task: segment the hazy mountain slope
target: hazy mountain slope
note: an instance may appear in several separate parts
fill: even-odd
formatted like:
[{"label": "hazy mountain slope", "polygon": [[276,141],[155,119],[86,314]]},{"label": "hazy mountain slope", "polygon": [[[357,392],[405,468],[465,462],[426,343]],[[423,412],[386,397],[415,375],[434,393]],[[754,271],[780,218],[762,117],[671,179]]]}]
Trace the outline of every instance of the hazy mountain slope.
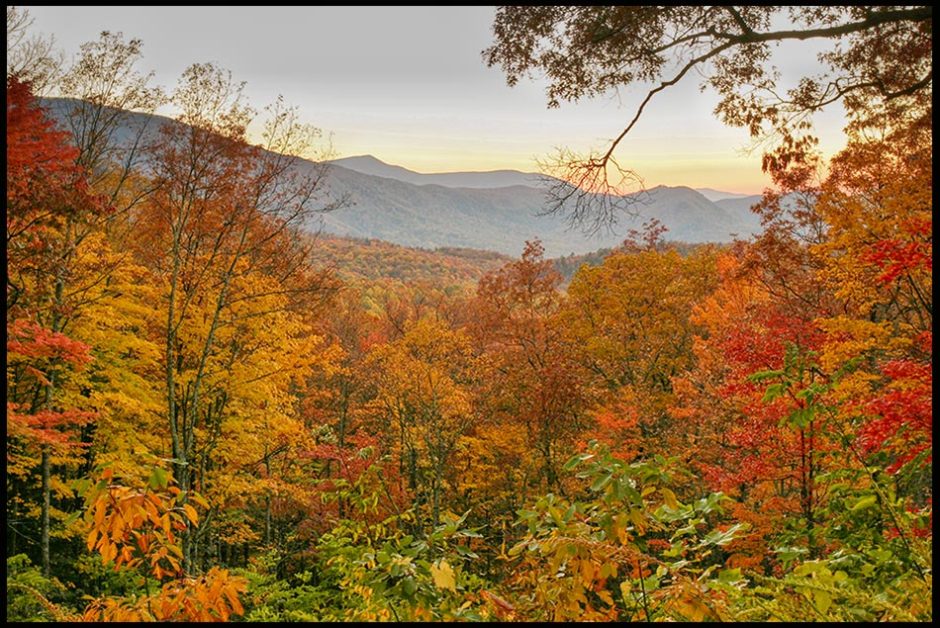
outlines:
[{"label": "hazy mountain slope", "polygon": [[449,188],[433,185],[416,186],[399,181],[365,175],[334,166],[327,178],[330,189],[336,194],[347,194],[356,204],[322,217],[325,231],[356,237],[377,238],[411,246],[433,247],[456,246],[487,249],[514,255],[520,254],[526,240],[539,237],[550,256],[589,252],[602,247],[620,244],[630,228],[639,229],[645,220],[655,217],[668,227],[667,239],[692,242],[729,241],[733,235],[743,237],[753,232],[753,222],[747,210],[720,207],[687,187],[668,188],[661,186],[637,195],[632,207],[638,217],[621,217],[615,232],[589,237],[568,228],[562,217],[538,215],[544,205],[544,191],[526,186],[487,189]]},{"label": "hazy mountain slope", "polygon": [[[542,188],[524,185],[501,186],[492,188],[448,187],[436,184],[416,184],[387,177],[364,174],[337,164],[331,166],[325,184],[334,198],[348,197],[352,204],[313,220],[308,228],[344,236],[379,239],[411,247],[461,247],[490,250],[515,256],[521,254],[526,240],[541,238],[548,256],[579,254],[619,244],[631,228],[639,229],[645,220],[655,217],[668,227],[667,239],[689,242],[729,241],[733,235],[745,236],[755,231],[757,223],[744,200],[734,199],[714,203],[688,187],[658,187],[636,195],[633,208],[639,215],[634,218],[623,216],[614,232],[589,238],[576,230],[570,230],[562,217],[539,215],[546,201]],[[133,136],[132,128],[147,122],[147,135],[154,139],[161,124],[177,124],[165,118],[124,112],[124,125],[114,136],[121,142]],[[58,118],[63,119],[69,107],[78,106],[75,101],[52,99],[46,101]],[[411,171],[375,161],[382,172],[407,173]],[[315,163],[299,160],[297,168],[314,176]],[[465,180],[464,175],[489,177],[495,173],[453,173],[458,179]],[[508,171],[511,175],[501,181],[530,176],[520,172]],[[419,178],[436,176],[415,173]],[[360,166],[369,160],[357,159]]]},{"label": "hazy mountain slope", "polygon": [[644,193],[637,194],[639,210],[644,219],[648,217],[655,217],[667,227],[666,239],[690,242],[716,242],[729,241],[732,235],[740,236],[749,235],[750,231],[734,209],[726,209],[710,201],[697,191],[684,186],[676,187],[657,186]]},{"label": "hazy mountain slope", "polygon": [[549,255],[571,252],[582,252],[622,241],[622,236],[617,235],[594,239],[567,230],[563,219],[537,215],[544,203],[543,191],[534,188],[521,186],[488,189],[450,188],[434,185],[419,186],[381,177],[369,176],[333,165],[326,182],[334,196],[348,195],[353,205],[323,216],[323,228],[328,232],[355,237],[376,238],[405,245],[430,248],[450,246],[484,249],[515,255],[520,254],[527,239],[541,238]]},{"label": "hazy mountain slope", "polygon": [[[761,231],[760,219],[758,215],[751,210],[751,207],[759,203],[762,197],[759,195],[753,195],[739,198],[731,198],[719,200],[715,204],[721,208],[737,216],[739,220],[743,223],[754,233]],[[789,197],[784,198],[784,204],[786,204]]]}]

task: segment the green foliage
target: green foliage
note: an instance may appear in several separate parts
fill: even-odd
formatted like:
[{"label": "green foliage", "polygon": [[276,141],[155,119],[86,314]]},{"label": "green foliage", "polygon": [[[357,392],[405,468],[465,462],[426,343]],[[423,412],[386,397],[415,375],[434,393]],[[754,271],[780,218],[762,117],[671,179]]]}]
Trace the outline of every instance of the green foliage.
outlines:
[{"label": "green foliage", "polygon": [[320,540],[316,550],[322,567],[321,578],[340,590],[331,613],[323,619],[368,621],[383,620],[441,620],[446,619],[479,620],[482,616],[475,594],[485,583],[463,566],[477,556],[467,546],[467,540],[479,537],[478,533],[460,528],[467,516],[457,517],[453,516],[422,539],[403,532],[400,525],[411,517],[406,513],[372,526],[350,521],[342,521]]},{"label": "green foliage", "polygon": [[318,621],[328,609],[335,596],[334,590],[315,583],[312,572],[306,571],[282,579],[277,577],[276,566],[281,557],[272,551],[255,558],[252,569],[237,569],[234,573],[247,579],[248,583],[248,591],[245,597],[245,622],[301,622]]},{"label": "green foliage", "polygon": [[703,587],[720,564],[721,550],[745,525],[717,526],[723,496],[715,492],[683,505],[668,486],[672,481],[670,462],[660,456],[629,464],[611,456],[608,450],[594,443],[591,451],[571,458],[564,467],[569,471],[581,467],[576,475],[583,483],[579,499],[571,500],[550,494],[537,501],[532,509],[519,510],[519,524],[526,526],[527,534],[507,552],[517,574],[513,581],[528,620],[628,620],[675,618],[702,619],[710,615],[689,591]]},{"label": "green foliage", "polygon": [[43,621],[60,621],[67,618],[67,614],[60,609],[50,600],[62,596],[67,590],[58,580],[43,577],[38,568],[32,565],[28,557],[22,553],[7,558],[6,565],[7,572],[6,581],[6,618],[8,622]]},{"label": "green foliage", "polygon": [[478,537],[477,533],[460,528],[465,517],[454,517],[424,538],[418,539],[401,531],[398,518],[371,525],[349,520],[340,521],[331,531],[320,538],[314,550],[315,563],[312,569],[295,574],[285,579],[277,579],[273,569],[279,558],[271,555],[256,561],[254,570],[238,570],[249,582],[246,609],[246,621],[298,621],[481,620],[486,616],[475,595],[485,583],[463,566],[478,556],[465,546],[467,540]]},{"label": "green foliage", "polygon": [[[710,583],[711,588],[727,595],[728,607],[723,609],[722,620],[729,621],[930,621],[932,617],[932,577],[922,578],[912,570],[895,578],[859,577],[853,570],[859,565],[872,565],[872,555],[841,551],[824,560],[806,561],[782,577],[773,578],[754,575],[731,582]],[[930,560],[929,543],[920,548],[922,560]],[[890,552],[882,552],[874,561],[892,561]]]}]

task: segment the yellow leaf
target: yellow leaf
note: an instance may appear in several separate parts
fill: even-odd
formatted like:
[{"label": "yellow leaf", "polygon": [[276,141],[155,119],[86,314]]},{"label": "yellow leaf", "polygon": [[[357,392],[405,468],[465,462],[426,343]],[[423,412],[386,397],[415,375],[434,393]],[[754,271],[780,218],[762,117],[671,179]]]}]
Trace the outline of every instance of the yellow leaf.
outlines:
[{"label": "yellow leaf", "polygon": [[184,504],[183,508],[190,520],[194,524],[198,524],[198,514],[194,507],[189,504]]},{"label": "yellow leaf", "polygon": [[829,592],[822,590],[816,590],[812,593],[815,599],[816,606],[821,613],[825,615],[830,607],[832,602]]},{"label": "yellow leaf", "polygon": [[456,591],[455,582],[455,576],[453,568],[443,559],[436,564],[431,565],[430,570],[435,586],[440,589],[447,589],[452,591]]},{"label": "yellow leaf", "polygon": [[640,536],[644,536],[646,528],[646,523],[643,514],[640,510],[631,510],[629,514],[629,519],[633,522],[636,533]]},{"label": "yellow leaf", "polygon": [[99,500],[96,504],[94,519],[94,523],[96,527],[102,527],[106,513],[106,506],[105,501]]},{"label": "yellow leaf", "polygon": [[105,564],[109,562],[116,557],[117,553],[117,546],[111,543],[106,543],[101,551],[102,557]]},{"label": "yellow leaf", "polygon": [[189,493],[189,498],[205,509],[209,509],[209,505],[207,501],[203,497],[197,493]]},{"label": "yellow leaf", "polygon": [[590,586],[593,582],[596,571],[595,566],[590,559],[584,559],[580,561],[580,571],[583,586]]},{"label": "yellow leaf", "polygon": [[674,493],[669,489],[664,487],[659,490],[663,496],[664,502],[667,507],[674,510],[679,508],[679,504]]},{"label": "yellow leaf", "polygon": [[631,603],[631,599],[630,592],[631,586],[630,582],[625,580],[620,583],[620,590],[622,598],[627,604]]}]

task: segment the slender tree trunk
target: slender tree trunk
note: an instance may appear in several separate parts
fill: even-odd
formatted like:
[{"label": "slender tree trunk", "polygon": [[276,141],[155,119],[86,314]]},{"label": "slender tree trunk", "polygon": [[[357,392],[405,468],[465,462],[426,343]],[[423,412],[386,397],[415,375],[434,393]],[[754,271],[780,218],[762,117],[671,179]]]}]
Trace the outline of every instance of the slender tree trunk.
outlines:
[{"label": "slender tree trunk", "polygon": [[[341,402],[338,431],[338,444],[341,451],[345,451],[346,439],[347,418],[349,402],[349,383],[344,377],[341,384]],[[346,505],[345,500],[341,497],[338,501],[338,515],[340,519],[344,519],[346,512]]]},{"label": "slender tree trunk", "polygon": [[439,513],[440,515],[439,503],[441,480],[441,464],[439,463],[435,465],[435,474],[432,489],[432,516],[433,528],[437,528],[439,524]]},{"label": "slender tree trunk", "polygon": [[810,553],[810,558],[814,559],[818,558],[818,550],[815,535],[815,515],[814,511],[815,503],[815,483],[816,461],[814,460],[815,440],[814,422],[810,421],[809,426],[808,472],[808,485],[807,514],[806,512],[807,526],[808,546]]},{"label": "slender tree trunk", "polygon": [[[41,451],[41,489],[42,495],[41,518],[41,547],[43,575],[48,578],[50,574],[50,524],[51,490],[50,486],[51,472],[51,464],[49,446],[43,445]],[[51,409],[55,377],[54,373],[50,373],[49,382],[45,390],[45,406],[47,410]],[[58,325],[54,321],[53,329]]]},{"label": "slender tree trunk", "polygon": [[[182,465],[185,455],[180,443],[179,427],[177,423],[177,411],[175,393],[175,350],[176,336],[175,309],[180,267],[180,255],[178,243],[174,240],[173,259],[173,270],[171,276],[167,320],[165,352],[166,356],[165,374],[166,382],[167,407],[172,447],[174,477],[181,486],[182,480]],[[179,237],[174,235],[175,239]]]},{"label": "slender tree trunk", "polygon": [[[226,300],[230,282],[234,275],[235,265],[242,255],[236,255],[231,262],[223,279],[215,304],[213,315],[191,387],[191,391],[187,389],[186,409],[182,413],[183,423],[182,434],[184,457],[186,464],[180,466],[180,488],[183,493],[183,503],[188,502],[188,495],[191,489],[191,465],[195,458],[196,437],[195,428],[199,414],[200,394],[208,360],[215,343],[215,335],[219,326],[221,313]],[[186,574],[190,573],[193,565],[194,525],[187,519],[187,526],[182,536],[183,554],[183,567]],[[241,251],[247,231],[243,230],[242,241],[238,246]]]},{"label": "slender tree trunk", "polygon": [[44,446],[41,455],[42,481],[41,546],[43,575],[48,578],[50,575],[50,528],[49,524],[50,502],[50,458],[48,446]]},{"label": "slender tree trunk", "polygon": [[8,522],[6,536],[8,541],[9,555],[13,556],[17,554],[17,535],[15,526],[19,519],[19,512],[16,506],[16,501],[9,498],[19,493],[17,481],[11,479],[11,490],[8,496],[8,502],[12,509],[10,515],[13,522]]},{"label": "slender tree trunk", "polygon": [[[41,520],[41,547],[43,575],[48,578],[50,574],[50,538],[51,478],[51,464],[49,446],[43,445],[41,453],[41,483],[42,497]],[[62,325],[61,309],[64,289],[64,270],[60,267],[57,271],[56,276],[51,326],[52,332],[60,332]],[[51,410],[55,384],[55,373],[51,371],[48,375],[48,383],[45,389],[45,410]],[[71,233],[70,228],[67,233]]]},{"label": "slender tree trunk", "polygon": [[[270,489],[266,489],[265,502],[265,529],[264,538],[266,547],[271,545],[271,523],[272,511],[271,513],[272,503]],[[265,443],[265,449],[264,458],[266,475],[266,479],[270,480],[270,456],[267,447],[267,443]]]}]

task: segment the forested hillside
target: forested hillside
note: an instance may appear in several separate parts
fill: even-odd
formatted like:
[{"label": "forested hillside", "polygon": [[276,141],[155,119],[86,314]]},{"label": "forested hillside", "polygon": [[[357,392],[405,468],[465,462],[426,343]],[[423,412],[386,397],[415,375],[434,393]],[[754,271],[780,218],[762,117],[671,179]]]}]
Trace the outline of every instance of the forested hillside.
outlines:
[{"label": "forested hillside", "polygon": [[[321,138],[280,100],[259,113],[248,107],[238,81],[213,64],[192,64],[166,95],[140,69],[140,42],[104,32],[54,82],[62,95],[85,102],[60,126],[40,104],[44,57],[9,55],[7,80],[6,609],[8,621],[931,621],[932,615],[932,85],[867,85],[849,93],[848,146],[825,162],[793,134],[764,163],[776,182],[757,209],[761,232],[728,245],[668,243],[673,234],[653,220],[584,265],[552,261],[536,239],[511,256],[463,249],[416,250],[379,242],[310,235],[309,225],[338,200],[326,186],[328,167],[296,158],[317,152]],[[542,58],[514,39],[559,33],[620,51],[630,30],[666,36],[662,24],[701,10],[712,38],[741,27],[744,47],[770,25],[762,6],[724,13],[689,7],[634,13],[632,7],[505,7],[497,14],[495,62],[517,72]],[[844,63],[864,78],[895,58],[912,73],[930,64],[930,21],[912,8],[884,30],[857,28],[883,45],[874,69],[848,52]],[[883,10],[816,7],[805,16],[807,29],[890,18]],[[180,122],[152,132],[124,125],[123,109],[150,114],[168,98]],[[718,68],[741,82],[752,76],[741,64]],[[247,141],[249,124],[264,129],[262,146]],[[586,58],[583,73],[565,80],[596,79]]]},{"label": "forested hillside", "polygon": [[361,240],[320,234],[314,237],[311,247],[311,261],[314,266],[334,270],[338,277],[347,281],[389,279],[407,283],[416,281],[435,282],[444,287],[462,285],[473,286],[484,274],[501,266],[513,258],[496,253],[471,249],[441,248],[432,250],[403,247],[379,240]]}]

